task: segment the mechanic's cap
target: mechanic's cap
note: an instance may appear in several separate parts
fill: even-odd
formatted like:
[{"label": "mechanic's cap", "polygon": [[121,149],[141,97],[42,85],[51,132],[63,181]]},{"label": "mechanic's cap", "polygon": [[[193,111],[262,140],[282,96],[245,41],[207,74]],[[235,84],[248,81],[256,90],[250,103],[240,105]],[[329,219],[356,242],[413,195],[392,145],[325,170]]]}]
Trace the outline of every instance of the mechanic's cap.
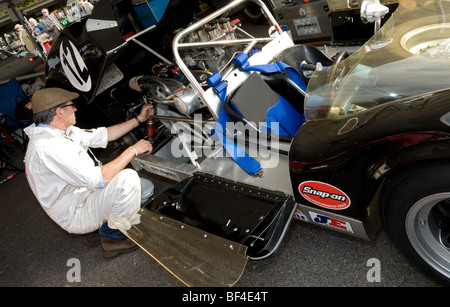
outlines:
[{"label": "mechanic's cap", "polygon": [[71,92],[60,88],[45,88],[35,92],[31,99],[32,105],[33,115],[40,112],[51,108],[71,100],[78,98],[79,94],[75,92]]}]

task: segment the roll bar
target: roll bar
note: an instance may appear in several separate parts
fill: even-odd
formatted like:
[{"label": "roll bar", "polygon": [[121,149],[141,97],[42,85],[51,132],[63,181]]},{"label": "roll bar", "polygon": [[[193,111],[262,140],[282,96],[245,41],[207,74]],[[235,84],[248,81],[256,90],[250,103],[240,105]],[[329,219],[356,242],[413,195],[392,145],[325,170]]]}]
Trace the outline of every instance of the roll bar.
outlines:
[{"label": "roll bar", "polygon": [[267,18],[271,26],[275,26],[276,33],[281,34],[282,32],[281,28],[265,4],[260,0],[234,0],[229,4],[221,8],[195,23],[177,33],[172,43],[172,47],[175,61],[176,63],[190,83],[199,97],[203,102],[204,106],[208,104],[204,96],[204,91],[188,68],[183,62],[179,53],[179,50],[189,48],[200,48],[233,45],[251,45],[253,46],[257,43],[266,43],[272,41],[274,37],[259,38],[237,39],[220,40],[214,41],[194,43],[180,43],[181,40],[191,33],[199,29],[203,26],[231,9],[240,5],[246,2],[254,2],[260,6]]}]

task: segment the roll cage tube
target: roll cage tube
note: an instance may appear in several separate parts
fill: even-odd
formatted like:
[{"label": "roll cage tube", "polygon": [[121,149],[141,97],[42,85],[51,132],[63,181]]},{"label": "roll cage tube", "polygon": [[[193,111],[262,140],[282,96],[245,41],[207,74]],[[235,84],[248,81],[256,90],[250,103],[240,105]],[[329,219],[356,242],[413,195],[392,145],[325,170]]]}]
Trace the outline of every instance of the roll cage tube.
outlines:
[{"label": "roll cage tube", "polygon": [[239,44],[243,45],[247,44],[264,43],[272,41],[274,37],[260,38],[238,39],[223,40],[223,41],[192,43],[181,43],[180,40],[209,22],[214,19],[233,8],[238,6],[245,2],[249,1],[258,4],[266,15],[269,22],[273,27],[274,25],[278,34],[282,33],[281,27],[280,27],[268,8],[261,0],[236,0],[197,22],[179,32],[173,40],[172,47],[175,61],[190,83],[197,93],[203,104],[207,106],[215,119],[217,119],[219,115],[217,109],[210,105],[205,97],[205,93],[201,86],[197,81],[186,65],[184,64],[178,51],[184,48],[198,48],[233,45]]}]

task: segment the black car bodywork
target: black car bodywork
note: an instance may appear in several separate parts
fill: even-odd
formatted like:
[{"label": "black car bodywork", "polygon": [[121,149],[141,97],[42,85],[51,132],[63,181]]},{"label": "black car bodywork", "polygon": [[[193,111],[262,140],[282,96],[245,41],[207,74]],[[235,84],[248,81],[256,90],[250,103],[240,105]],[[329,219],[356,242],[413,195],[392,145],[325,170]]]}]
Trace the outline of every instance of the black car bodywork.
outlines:
[{"label": "black car bodywork", "polygon": [[6,50],[0,50],[0,81],[7,81],[13,78],[18,78],[23,76],[30,75],[44,71],[44,61],[41,57],[36,55],[32,53],[26,52],[18,54],[14,54]]}]

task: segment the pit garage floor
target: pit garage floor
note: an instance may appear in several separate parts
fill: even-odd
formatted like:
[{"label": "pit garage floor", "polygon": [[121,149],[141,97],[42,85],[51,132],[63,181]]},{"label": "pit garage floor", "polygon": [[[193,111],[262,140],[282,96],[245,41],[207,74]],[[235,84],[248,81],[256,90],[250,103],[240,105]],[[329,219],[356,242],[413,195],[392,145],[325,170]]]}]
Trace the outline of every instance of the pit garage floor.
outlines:
[{"label": "pit garage floor", "polygon": [[[173,298],[176,302],[187,288],[151,257],[142,250],[108,259],[102,257],[100,247],[88,247],[81,236],[68,234],[48,218],[31,192],[24,173],[19,173],[12,179],[0,185],[0,287],[112,287],[116,286],[137,287],[180,287]],[[426,277],[402,257],[382,230],[374,241],[365,241],[344,235],[306,223],[294,220],[291,225],[285,238],[278,250],[269,258],[259,261],[249,261],[241,278],[235,286],[240,287],[317,287],[338,286],[374,287],[399,286],[435,287],[438,283]],[[13,164],[23,168],[23,153],[19,148],[11,153],[14,159]],[[156,186],[156,195],[171,185],[169,181],[152,178]],[[74,266],[73,261],[78,261],[80,270],[80,281],[71,281],[71,270]],[[369,260],[374,258],[379,260],[379,275],[372,275],[373,264]],[[290,296],[287,289],[278,288],[284,297]],[[6,177],[12,171],[4,171],[0,176],[0,181]],[[380,276],[379,281],[375,280],[369,276]],[[274,289],[265,289],[270,292]]]}]

